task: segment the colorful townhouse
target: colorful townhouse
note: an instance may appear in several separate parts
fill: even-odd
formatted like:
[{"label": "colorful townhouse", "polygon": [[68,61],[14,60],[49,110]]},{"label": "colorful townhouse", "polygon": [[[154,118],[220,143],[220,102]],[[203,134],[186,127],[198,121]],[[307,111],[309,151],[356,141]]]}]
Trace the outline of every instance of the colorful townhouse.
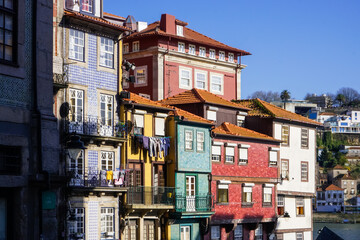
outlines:
[{"label": "colorful townhouse", "polygon": [[224,122],[213,130],[214,137],[212,143],[212,175],[211,190],[214,195],[216,200],[215,213],[211,219],[211,230],[204,239],[268,239],[273,234],[276,227],[277,216],[276,207],[276,187],[279,181],[278,174],[280,142],[272,137],[226,122]]},{"label": "colorful townhouse", "polygon": [[317,188],[316,192],[316,196],[315,209],[318,212],[336,212],[343,211],[344,209],[344,189],[341,188],[333,184],[327,184]]},{"label": "colorful townhouse", "polygon": [[211,171],[211,130],[213,126],[213,122],[178,108],[173,107],[173,111],[167,119],[167,127],[171,141],[169,154],[167,158],[167,180],[168,186],[175,187],[175,209],[169,212],[166,225],[167,229],[167,234],[166,239],[196,240],[200,240],[207,231],[209,227],[210,218],[214,211],[214,200],[210,189]]},{"label": "colorful townhouse", "polygon": [[128,128],[128,132],[127,141],[121,145],[121,169],[125,169],[126,178],[128,185],[127,192],[119,200],[121,236],[121,239],[136,240],[146,240],[165,239],[165,218],[170,210],[174,209],[174,202],[175,190],[174,186],[167,187],[167,162],[166,160],[170,153],[170,146],[174,140],[167,130],[166,126],[167,118],[172,109],[161,104],[147,99],[133,93],[126,92],[122,92],[119,99],[120,107],[119,111],[121,120],[125,122]]},{"label": "colorful townhouse", "polygon": [[[78,1],[66,0],[55,0],[54,5],[54,28],[53,49],[54,88],[54,109],[61,132],[60,140],[63,148],[63,165],[60,169],[67,175],[69,180],[67,186],[63,190],[64,196],[58,203],[59,213],[64,220],[60,230],[66,239],[117,239],[121,237],[119,204],[126,191],[127,182],[125,170],[121,167],[122,157],[121,147],[127,140],[127,128],[125,122],[121,122],[116,111],[118,107],[116,97],[121,89],[119,85],[121,73],[121,36],[127,28],[102,19],[102,0],[82,0]],[[76,156],[72,156],[65,148],[74,137],[83,142],[86,147]]]},{"label": "colorful townhouse", "polygon": [[127,19],[126,23],[133,27],[134,32],[125,38],[123,48],[124,58],[136,65],[136,69],[129,74],[135,76],[135,84],[129,84],[124,81],[124,88],[153,100],[161,100],[193,88],[206,90],[223,97],[228,100],[241,98],[241,72],[246,66],[240,62],[242,56],[250,55],[250,53],[224,44],[191,29],[187,27],[188,23],[180,20],[169,14],[162,14],[160,21],[155,22],[148,25],[142,22],[135,22],[134,18]]},{"label": "colorful townhouse", "polygon": [[357,186],[357,180],[351,176],[347,173],[348,174],[340,174],[335,177],[332,182],[335,185],[339,187],[344,190],[344,204],[347,205],[354,205],[356,204]]},{"label": "colorful townhouse", "polygon": [[281,141],[280,150],[280,165],[279,163],[281,181],[277,186],[277,198],[278,218],[276,230],[278,239],[312,239],[312,198],[315,194],[315,174],[316,152],[316,128],[322,126],[322,124],[304,117],[275,106],[259,99],[252,99],[238,101],[241,105],[252,109],[246,117],[245,122],[246,127],[255,131],[260,132]]}]

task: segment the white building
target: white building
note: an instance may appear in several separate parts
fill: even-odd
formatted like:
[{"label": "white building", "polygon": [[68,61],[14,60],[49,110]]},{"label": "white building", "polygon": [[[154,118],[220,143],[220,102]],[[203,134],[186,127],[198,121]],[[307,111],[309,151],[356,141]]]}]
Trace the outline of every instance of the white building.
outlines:
[{"label": "white building", "polygon": [[332,184],[330,185],[325,185],[320,188],[317,189],[316,202],[316,211],[319,212],[335,212],[342,211],[342,207],[344,206],[344,190],[341,188]]},{"label": "white building", "polygon": [[316,128],[321,126],[320,123],[270,104],[259,99],[239,101],[245,106],[254,109],[249,112],[245,122],[245,127],[267,134],[282,141],[280,149],[280,182],[277,186],[278,225],[276,231],[278,239],[292,240],[295,239],[312,239],[312,198],[315,193],[315,174],[316,152]]},{"label": "white building", "polygon": [[317,114],[317,119],[319,122],[323,123],[325,128],[330,128],[332,133],[360,133],[360,111],[354,110],[351,110],[347,111],[343,114],[338,114],[326,112],[320,113]]}]

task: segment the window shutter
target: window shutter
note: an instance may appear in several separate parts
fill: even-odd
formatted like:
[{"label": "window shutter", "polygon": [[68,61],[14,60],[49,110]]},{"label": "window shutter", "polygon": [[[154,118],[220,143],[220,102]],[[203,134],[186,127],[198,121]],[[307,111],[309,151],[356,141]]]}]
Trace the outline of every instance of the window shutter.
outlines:
[{"label": "window shutter", "polygon": [[226,147],[226,155],[229,156],[234,156],[234,148],[232,147]]},{"label": "window shutter", "polygon": [[216,121],[217,120],[216,111],[207,110],[207,119],[209,120]]},{"label": "window shutter", "polygon": [[165,136],[165,119],[163,118],[155,118],[155,135],[160,136]]},{"label": "window shutter", "polygon": [[144,117],[143,115],[139,115],[135,114],[133,115],[134,117],[134,123],[136,127],[138,127],[143,128],[144,126]]},{"label": "window shutter", "polygon": [[212,146],[212,154],[215,155],[221,155],[221,146]]},{"label": "window shutter", "polygon": [[239,159],[248,159],[248,149],[246,148],[240,148],[239,151]]}]

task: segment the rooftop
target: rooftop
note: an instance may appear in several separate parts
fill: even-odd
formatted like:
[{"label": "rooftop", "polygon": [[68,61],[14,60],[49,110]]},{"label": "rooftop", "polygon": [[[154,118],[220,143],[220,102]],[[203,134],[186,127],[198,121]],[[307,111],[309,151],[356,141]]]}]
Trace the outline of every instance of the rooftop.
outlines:
[{"label": "rooftop", "polygon": [[196,122],[206,124],[213,124],[213,121],[208,120],[196,115],[181,109],[177,108],[173,106],[168,106],[174,110],[174,111],[170,113],[170,115],[179,116],[185,118],[182,120],[187,121]]},{"label": "rooftop", "polygon": [[160,108],[165,110],[167,109],[170,111],[172,111],[172,108],[169,106],[165,106],[165,105],[155,101],[150,100],[146,98],[140,96],[134,93],[130,92],[130,98],[128,99],[124,98],[123,101],[126,101],[130,103],[138,104],[149,107],[152,108],[150,107]]}]

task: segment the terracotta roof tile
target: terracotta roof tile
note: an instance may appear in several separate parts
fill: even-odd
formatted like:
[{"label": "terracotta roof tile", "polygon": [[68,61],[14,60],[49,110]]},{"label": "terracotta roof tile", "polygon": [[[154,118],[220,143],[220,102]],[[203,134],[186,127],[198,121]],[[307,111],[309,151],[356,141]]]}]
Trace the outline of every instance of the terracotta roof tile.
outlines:
[{"label": "terracotta roof tile", "polygon": [[184,104],[203,103],[210,103],[223,106],[230,107],[243,110],[244,111],[249,111],[250,109],[222,98],[219,96],[209,92],[205,90],[195,89],[194,87],[194,89],[183,92],[163,100],[160,101],[163,103],[169,105],[180,105]]},{"label": "terracotta roof tile", "polygon": [[214,129],[213,130],[214,133],[219,134],[223,134],[237,136],[248,138],[252,138],[269,140],[279,142],[281,142],[269,136],[249,129],[237,126],[228,122],[224,122],[219,126]]},{"label": "terracotta roof tile", "polygon": [[118,18],[124,20],[127,18],[123,17],[109,13],[105,12],[103,12],[103,15],[111,17]]},{"label": "terracotta roof tile", "polygon": [[163,104],[160,103],[155,101],[150,100],[146,98],[140,96],[134,93],[130,92],[130,99],[122,99],[125,101],[129,101],[127,102],[143,105],[150,107],[153,107],[167,109],[170,111],[173,109],[170,106],[168,107]]},{"label": "terracotta roof tile", "polygon": [[[244,56],[245,55],[250,55],[252,54],[243,50],[232,47],[213,39],[193,30],[189,28],[185,27],[183,29],[183,35],[185,36],[180,36],[173,34],[166,33],[166,32],[160,29],[160,21],[156,21],[156,22],[149,24],[147,28],[139,32],[134,33],[127,37],[127,39],[135,38],[145,36],[151,35],[168,36],[186,41],[202,44],[228,50],[231,51],[239,53]],[[184,22],[181,21],[182,23],[186,23]]]},{"label": "terracotta roof tile", "polygon": [[171,107],[174,111],[170,113],[170,115],[179,116],[180,116],[184,117],[184,121],[188,121],[202,123],[209,124],[213,124],[213,121],[208,120],[196,115],[181,109],[177,108],[173,106],[168,106]]},{"label": "terracotta roof tile", "polygon": [[333,169],[339,169],[348,170],[346,168],[340,165],[336,165]]},{"label": "terracotta roof tile", "polygon": [[322,124],[318,122],[297,114],[286,110],[256,98],[256,99],[243,100],[237,101],[240,105],[253,109],[247,114],[250,116],[270,117],[284,119],[288,120],[293,121],[310,124],[314,125],[321,126]]},{"label": "terracotta roof tile", "polygon": [[327,191],[342,191],[343,189],[333,184],[330,185],[324,189]]},{"label": "terracotta roof tile", "polygon": [[337,114],[330,112],[323,112],[318,115],[329,115],[333,116]]},{"label": "terracotta roof tile", "polygon": [[128,28],[117,24],[112,23],[108,21],[98,17],[94,17],[83,14],[82,13],[65,10],[64,13],[65,16],[69,16],[88,21],[99,24],[105,26],[115,29],[126,31],[132,31]]},{"label": "terracotta roof tile", "polygon": [[346,174],[339,174],[339,175],[335,177],[335,179],[350,180],[354,180],[354,178]]}]

